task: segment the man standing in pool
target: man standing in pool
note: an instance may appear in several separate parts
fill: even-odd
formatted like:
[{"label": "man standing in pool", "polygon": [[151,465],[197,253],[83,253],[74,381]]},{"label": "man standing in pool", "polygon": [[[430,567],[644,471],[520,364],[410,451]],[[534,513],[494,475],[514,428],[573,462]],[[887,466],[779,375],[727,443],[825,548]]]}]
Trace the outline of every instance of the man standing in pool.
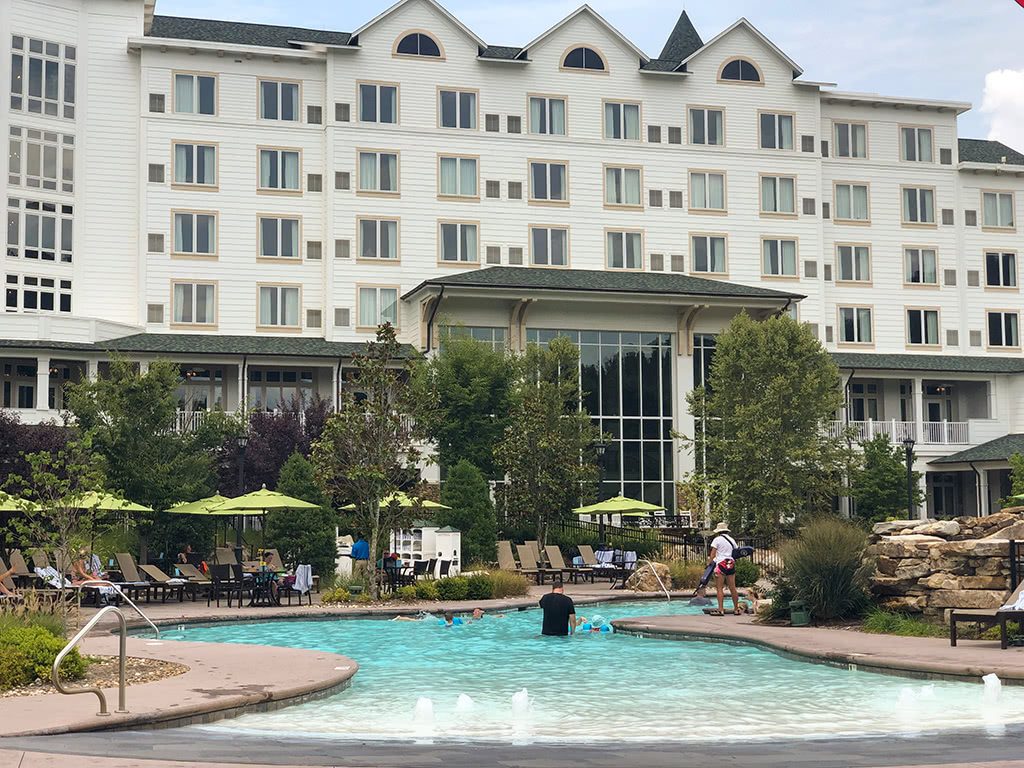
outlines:
[{"label": "man standing in pool", "polygon": [[543,611],[542,635],[549,636],[566,636],[574,633],[576,626],[575,606],[571,598],[564,594],[564,586],[562,582],[555,582],[552,587],[552,591],[541,598],[539,604]]}]

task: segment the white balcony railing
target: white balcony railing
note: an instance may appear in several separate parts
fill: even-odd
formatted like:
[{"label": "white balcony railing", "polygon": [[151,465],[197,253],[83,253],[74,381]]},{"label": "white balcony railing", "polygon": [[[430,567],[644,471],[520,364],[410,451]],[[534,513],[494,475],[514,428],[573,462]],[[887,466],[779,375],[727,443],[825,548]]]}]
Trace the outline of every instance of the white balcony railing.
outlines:
[{"label": "white balcony railing", "polygon": [[923,442],[933,444],[969,444],[969,422],[962,422],[942,421],[940,422],[927,422],[923,424],[924,431]]},{"label": "white balcony railing", "polygon": [[176,414],[173,430],[177,432],[187,432],[196,431],[204,424],[209,412],[202,410],[179,410]]},{"label": "white balcony railing", "polygon": [[829,422],[829,434],[833,437],[842,436],[847,428],[853,428],[853,440],[859,442],[870,440],[879,435],[887,435],[893,444],[898,444],[908,437],[925,444],[939,444],[962,445],[970,444],[970,435],[969,422],[923,422],[923,435],[918,439],[916,422],[906,421],[877,421],[873,420],[844,422],[839,420]]}]

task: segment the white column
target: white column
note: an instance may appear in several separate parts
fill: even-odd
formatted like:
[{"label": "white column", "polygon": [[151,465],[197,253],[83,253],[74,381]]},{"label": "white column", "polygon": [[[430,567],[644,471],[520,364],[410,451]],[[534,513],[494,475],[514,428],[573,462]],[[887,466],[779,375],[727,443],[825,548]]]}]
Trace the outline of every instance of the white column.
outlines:
[{"label": "white column", "polygon": [[925,468],[921,471],[918,483],[922,502],[917,509],[918,516],[921,520],[928,518],[927,485],[927,469]]},{"label": "white column", "polygon": [[45,357],[37,357],[37,369],[35,406],[37,410],[49,410],[49,379],[50,357]]},{"label": "white column", "polygon": [[139,360],[139,369],[140,375],[146,375],[149,369],[150,361],[146,360]]},{"label": "white column", "polygon": [[245,403],[245,368],[244,361],[239,363],[238,368],[237,401],[236,410],[241,411]]},{"label": "white column", "polygon": [[88,381],[95,381],[98,377],[98,361],[94,359],[86,360],[86,376]]},{"label": "white column", "polygon": [[339,372],[339,366],[335,364],[332,368],[332,388],[331,399],[332,407],[337,411],[339,404],[339,393],[340,389]]},{"label": "white column", "polygon": [[989,470],[982,469],[980,473],[978,508],[978,516],[986,516],[991,513],[989,475]]},{"label": "white column", "polygon": [[924,442],[925,435],[923,425],[924,421],[923,386],[923,380],[919,377],[912,380],[914,411],[914,418],[916,433],[915,439],[919,443]]}]

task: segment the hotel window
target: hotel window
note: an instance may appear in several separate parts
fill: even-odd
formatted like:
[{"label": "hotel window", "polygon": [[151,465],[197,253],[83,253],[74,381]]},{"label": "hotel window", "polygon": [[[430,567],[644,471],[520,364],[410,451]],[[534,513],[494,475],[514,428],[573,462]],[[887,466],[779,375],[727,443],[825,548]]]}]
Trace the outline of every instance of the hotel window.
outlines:
[{"label": "hotel window", "polygon": [[450,128],[477,129],[477,93],[472,91],[440,90],[439,95],[440,126]]},{"label": "hotel window", "polygon": [[724,236],[695,235],[691,237],[692,271],[706,273],[722,274],[726,273],[726,241]]},{"label": "hotel window", "polygon": [[986,287],[1017,288],[1016,254],[1012,252],[985,252],[986,276]]},{"label": "hotel window", "polygon": [[368,259],[397,260],[398,256],[398,221],[386,219],[359,219],[359,258]]},{"label": "hotel window", "polygon": [[441,222],[440,227],[440,258],[442,262],[451,263],[475,263],[479,262],[478,253],[478,226],[474,223]]},{"label": "hotel window", "polygon": [[690,182],[690,208],[694,210],[705,210],[724,211],[726,206],[725,197],[725,177],[723,173],[701,172],[691,172],[689,176]]},{"label": "hotel window", "polygon": [[550,227],[530,227],[531,251],[531,263],[538,266],[568,266],[568,230],[564,228]]},{"label": "hotel window", "polygon": [[268,286],[260,285],[259,290],[259,326],[299,328],[299,288],[295,286]]},{"label": "hotel window", "polygon": [[641,203],[641,170],[637,168],[613,167],[605,167],[605,204],[610,205],[639,207]]},{"label": "hotel window", "polygon": [[174,112],[179,113],[211,115],[216,114],[216,78],[212,75],[204,75],[176,73],[174,77]]},{"label": "hotel window", "polygon": [[907,309],[908,343],[914,345],[939,345],[938,320],[938,311],[923,309]]},{"label": "hotel window", "polygon": [[640,140],[640,105],[636,103],[604,102],[604,138],[611,139]]},{"label": "hotel window", "polygon": [[361,122],[370,122],[386,124],[396,124],[398,120],[398,88],[394,85],[359,83],[359,118]]},{"label": "hotel window", "polygon": [[693,338],[693,365],[694,387],[703,387],[709,394],[711,389],[710,381],[712,364],[716,345],[716,336],[712,334],[702,334],[694,333]]},{"label": "hotel window", "polygon": [[690,108],[689,112],[690,124],[690,143],[697,145],[707,145],[720,146],[724,145],[724,113],[720,109]]},{"label": "hotel window", "polygon": [[867,126],[862,123],[834,123],[834,135],[835,153],[837,157],[858,158],[867,158],[866,142]]},{"label": "hotel window", "polygon": [[848,343],[867,344],[872,342],[872,309],[863,307],[839,307],[840,322],[839,335],[839,343]]},{"label": "hotel window", "polygon": [[172,322],[176,324],[188,324],[211,325],[215,323],[215,285],[206,283],[173,283],[173,311]]},{"label": "hotel window", "polygon": [[478,197],[478,164],[475,158],[449,156],[441,156],[439,162],[439,194],[446,196],[469,197],[474,198]]},{"label": "hotel window", "polygon": [[606,265],[611,269],[639,270],[643,268],[642,234],[638,232],[618,232],[606,232]]},{"label": "hotel window", "polygon": [[928,162],[933,162],[932,135],[932,130],[928,128],[906,127],[900,127],[901,143],[901,159],[905,161]]},{"label": "hotel window", "polygon": [[989,339],[989,346],[998,347],[1020,347],[1017,312],[987,312],[987,319]]},{"label": "hotel window", "polygon": [[9,130],[9,184],[23,187],[74,193],[74,136],[13,126]]},{"label": "hotel window", "polygon": [[48,312],[71,313],[71,280],[49,278],[25,275],[7,274],[5,278],[5,311],[10,312]]},{"label": "hotel window", "polygon": [[358,326],[365,328],[374,328],[385,323],[389,323],[394,326],[398,325],[397,307],[398,295],[398,289],[392,288],[360,287],[358,293]]},{"label": "hotel window", "polygon": [[269,190],[300,191],[300,155],[298,151],[293,150],[261,149],[259,155],[260,164],[259,173],[259,189]]},{"label": "hotel window", "polygon": [[73,233],[73,206],[54,203],[8,198],[7,240],[7,256],[66,263],[72,263]]},{"label": "hotel window", "polygon": [[566,100],[563,98],[531,96],[529,100],[530,106],[530,133],[537,134],[566,135]]},{"label": "hotel window", "polygon": [[177,254],[209,256],[216,254],[216,215],[186,212],[175,212],[173,216],[174,222],[174,231],[173,252]]},{"label": "hotel window", "polygon": [[359,191],[398,193],[398,157],[397,153],[362,151],[359,154]]},{"label": "hotel window", "polygon": [[903,223],[935,224],[934,190],[929,188],[921,188],[903,187],[902,192],[902,201]]},{"label": "hotel window", "polygon": [[471,338],[490,346],[494,351],[501,352],[509,348],[507,339],[508,331],[506,327],[467,326],[459,325],[454,326],[446,325],[440,327],[440,336],[442,345],[446,339],[459,338]]},{"label": "hotel window", "polygon": [[771,149],[792,150],[794,137],[793,116],[787,114],[761,113],[759,117],[760,127],[760,147],[764,149]]},{"label": "hotel window", "polygon": [[838,255],[838,281],[849,282],[869,282],[871,278],[870,271],[870,250],[868,246],[860,245],[841,245],[837,247]]},{"label": "hotel window", "polygon": [[867,221],[869,217],[868,185],[841,183],[835,185],[835,209],[834,218],[838,220],[859,221]]},{"label": "hotel window", "polygon": [[795,240],[789,239],[763,239],[762,244],[762,265],[763,274],[767,276],[797,276],[797,245]]},{"label": "hotel window", "polygon": [[563,67],[570,69],[581,69],[597,71],[604,71],[606,67],[602,57],[594,50],[588,47],[577,47],[567,53],[563,61]]},{"label": "hotel window", "polygon": [[983,192],[983,226],[987,227],[1008,228],[1014,227],[1014,193],[1006,192],[1001,193],[995,192]]},{"label": "hotel window", "polygon": [[789,214],[795,215],[795,178],[791,177],[761,176],[761,213]]},{"label": "hotel window", "polygon": [[298,258],[300,254],[300,222],[298,218],[261,217],[259,218],[260,238],[260,256],[274,258]]},{"label": "hotel window", "polygon": [[212,145],[174,143],[174,182],[177,184],[203,186],[216,186],[216,147]]},{"label": "hotel window", "polygon": [[904,248],[905,270],[905,281],[910,284],[938,285],[936,251],[932,249],[915,248]]},{"label": "hotel window", "polygon": [[530,163],[530,201],[567,201],[566,175],[566,164],[541,161]]},{"label": "hotel window", "polygon": [[15,35],[12,39],[11,72],[11,109],[37,114],[73,119],[75,115],[76,57],[77,47]]},{"label": "hotel window", "polygon": [[395,51],[398,54],[405,55],[431,57],[441,57],[441,53],[439,45],[432,37],[426,34],[414,32],[406,35],[397,45]]},{"label": "hotel window", "polygon": [[300,121],[299,96],[299,87],[298,83],[261,80],[259,86],[260,118],[269,120]]},{"label": "hotel window", "polygon": [[720,78],[722,80],[749,82],[761,82],[761,76],[756,66],[752,63],[743,59],[733,59],[725,64],[721,71]]}]

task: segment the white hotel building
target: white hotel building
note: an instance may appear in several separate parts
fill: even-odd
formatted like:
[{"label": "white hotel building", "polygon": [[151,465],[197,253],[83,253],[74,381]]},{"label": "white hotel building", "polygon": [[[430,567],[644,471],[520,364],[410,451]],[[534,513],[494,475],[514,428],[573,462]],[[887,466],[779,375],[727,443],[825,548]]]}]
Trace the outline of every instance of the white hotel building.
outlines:
[{"label": "white hotel building", "polygon": [[580,344],[588,408],[614,437],[605,488],[674,505],[673,484],[692,464],[670,435],[694,430],[684,397],[703,376],[715,335],[741,308],[758,317],[789,311],[810,326],[841,367],[848,398],[843,418],[867,434],[914,437],[930,515],[991,512],[1007,489],[1006,457],[1024,446],[1024,356],[1021,349],[1019,259],[1024,252],[1024,155],[996,142],[958,138],[957,118],[970,104],[845,92],[805,78],[799,66],[743,18],[705,42],[683,12],[657,59],[649,57],[586,5],[521,47],[490,46],[433,0],[404,0],[351,33],[159,16],[153,0],[6,0],[0,4],[0,130],[9,137],[4,313],[0,314],[1,404],[30,422],[59,416],[63,382],[97,374],[113,350],[145,363],[166,357],[182,364],[182,423],[211,408],[272,407],[296,393],[335,398],[347,359],[382,320],[393,322],[408,345],[429,353],[452,327],[515,349],[565,331]]}]

